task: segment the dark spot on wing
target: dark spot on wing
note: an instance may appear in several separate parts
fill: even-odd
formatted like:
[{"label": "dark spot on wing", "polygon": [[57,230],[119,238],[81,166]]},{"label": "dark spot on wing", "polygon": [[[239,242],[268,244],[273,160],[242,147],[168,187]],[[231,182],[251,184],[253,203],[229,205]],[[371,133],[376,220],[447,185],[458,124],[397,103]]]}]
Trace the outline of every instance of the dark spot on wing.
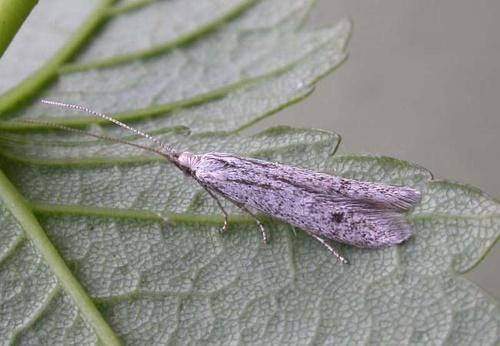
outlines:
[{"label": "dark spot on wing", "polygon": [[334,212],[331,217],[333,222],[339,223],[343,221],[344,217],[344,213],[340,212]]}]

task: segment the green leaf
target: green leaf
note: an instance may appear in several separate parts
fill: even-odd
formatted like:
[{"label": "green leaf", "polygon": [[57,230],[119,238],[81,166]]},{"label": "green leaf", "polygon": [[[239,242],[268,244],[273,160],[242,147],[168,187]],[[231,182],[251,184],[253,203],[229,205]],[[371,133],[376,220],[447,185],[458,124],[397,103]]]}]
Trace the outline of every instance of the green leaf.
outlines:
[{"label": "green leaf", "polygon": [[[347,19],[330,28],[311,30],[302,25],[311,4],[310,0],[154,1],[57,1],[39,4],[40,12],[60,15],[62,29],[56,33],[46,20],[25,23],[27,32],[57,35],[56,43],[40,51],[29,45],[10,47],[24,60],[32,59],[34,71],[25,67],[2,82],[0,153],[0,339],[5,343],[34,344],[133,344],[278,344],[399,343],[496,344],[500,338],[500,311],[498,303],[460,275],[476,265],[497,240],[500,232],[500,203],[477,189],[434,179],[426,169],[406,162],[384,157],[335,155],[341,137],[326,131],[279,127],[248,137],[238,131],[310,94],[318,80],[345,60],[345,46],[352,27]],[[217,233],[223,219],[215,203],[192,181],[162,159],[132,148],[17,122],[20,118],[50,119],[59,124],[82,126],[131,140],[127,133],[82,114],[65,112],[39,104],[40,97],[84,104],[113,114],[179,148],[196,152],[225,151],[311,168],[358,179],[412,186],[422,191],[423,200],[408,216],[415,234],[407,244],[379,251],[341,247],[353,265],[340,265],[318,242],[290,226],[266,218],[272,243],[262,246],[254,223],[230,205],[230,229],[224,236]],[[15,70],[15,58],[5,55],[0,71]]]}]

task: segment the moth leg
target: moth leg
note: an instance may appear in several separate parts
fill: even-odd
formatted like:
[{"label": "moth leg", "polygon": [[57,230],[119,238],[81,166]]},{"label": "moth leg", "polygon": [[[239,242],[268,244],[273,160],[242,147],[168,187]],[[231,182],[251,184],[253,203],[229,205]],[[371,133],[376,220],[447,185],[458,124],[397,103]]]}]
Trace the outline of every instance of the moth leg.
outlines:
[{"label": "moth leg", "polygon": [[341,255],[327,240],[318,236],[308,233],[317,240],[327,248],[341,263],[348,264],[349,262],[346,258]]},{"label": "moth leg", "polygon": [[[224,197],[229,201],[236,205],[239,208],[251,216],[257,224],[260,230],[263,243],[267,244],[269,240],[268,232],[264,226],[254,213],[252,212],[242,204],[235,201],[229,198]],[[222,205],[219,199],[211,189],[200,182],[200,184],[216,202],[219,207],[224,215],[224,224],[220,232],[224,232],[227,230],[228,220],[228,214]]]},{"label": "moth leg", "polygon": [[262,223],[257,217],[255,214],[242,204],[240,203],[235,203],[239,208],[251,216],[257,224],[261,232],[261,238],[263,243],[266,244],[269,242],[269,236],[268,232]]},{"label": "moth leg", "polygon": [[216,202],[218,206],[224,215],[224,222],[222,228],[218,231],[221,233],[227,231],[228,225],[228,214],[227,212],[218,198],[212,191],[203,185],[202,186],[208,193]]}]

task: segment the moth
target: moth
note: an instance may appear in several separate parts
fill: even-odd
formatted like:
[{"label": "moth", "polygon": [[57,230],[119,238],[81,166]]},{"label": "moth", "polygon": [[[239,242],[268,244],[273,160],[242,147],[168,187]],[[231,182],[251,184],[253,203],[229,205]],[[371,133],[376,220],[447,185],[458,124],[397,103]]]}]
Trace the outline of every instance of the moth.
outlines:
[{"label": "moth", "polygon": [[225,218],[220,232],[228,230],[228,214],[221,202],[221,198],[231,202],[254,220],[260,230],[262,241],[267,244],[269,238],[268,231],[258,217],[256,211],[262,213],[302,229],[326,247],[341,263],[348,263],[347,259],[339,253],[330,241],[347,244],[362,248],[383,248],[402,243],[413,234],[404,214],[420,201],[421,195],[419,191],[405,186],[397,186],[354,180],[317,172],[307,169],[226,153],[213,152],[198,154],[178,150],[147,133],[123,123],[103,113],[78,105],[46,100],[41,101],[46,104],[85,112],[97,117],[107,120],[150,141],[155,146],[145,146],[115,138],[92,133],[51,123],[32,120],[26,121],[41,123],[69,131],[81,133],[98,138],[130,145],[159,154],[197,182],[215,201]]}]

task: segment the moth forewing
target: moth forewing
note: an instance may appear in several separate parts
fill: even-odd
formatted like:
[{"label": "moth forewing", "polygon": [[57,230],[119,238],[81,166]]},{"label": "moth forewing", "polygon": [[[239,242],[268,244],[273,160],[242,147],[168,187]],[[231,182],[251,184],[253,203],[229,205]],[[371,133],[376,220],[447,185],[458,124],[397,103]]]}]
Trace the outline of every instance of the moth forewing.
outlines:
[{"label": "moth forewing", "polygon": [[[200,159],[192,171],[196,178],[224,197],[291,224],[317,236],[360,247],[371,248],[385,247],[403,242],[411,236],[411,230],[402,213],[419,201],[420,193],[414,189],[374,183],[372,190],[369,183],[329,176],[310,170],[222,153],[210,153],[198,156]],[[343,189],[335,189],[328,183],[332,181]],[[382,191],[387,191],[391,195],[387,199]]]}]

